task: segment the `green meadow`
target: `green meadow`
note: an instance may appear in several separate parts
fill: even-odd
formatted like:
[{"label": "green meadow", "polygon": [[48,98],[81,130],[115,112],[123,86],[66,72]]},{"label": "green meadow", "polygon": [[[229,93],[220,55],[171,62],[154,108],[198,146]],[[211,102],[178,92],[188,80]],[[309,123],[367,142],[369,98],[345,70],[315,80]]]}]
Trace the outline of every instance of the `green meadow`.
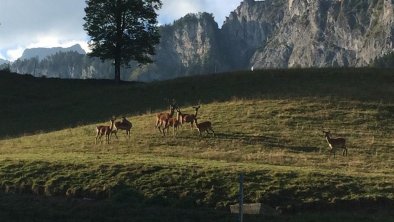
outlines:
[{"label": "green meadow", "polygon": [[[281,212],[279,216],[244,216],[246,221],[394,221],[394,189],[394,70],[374,69],[291,69],[287,70],[265,70],[197,76],[150,83],[129,82],[118,85],[110,81],[43,79],[0,72],[0,114],[3,123],[0,129],[0,200],[0,217],[8,221],[29,221],[33,218],[44,221],[237,221],[237,215],[230,214],[229,206],[238,202],[238,178],[241,172],[244,176],[245,203],[261,202]],[[168,112],[169,100],[176,99],[183,113],[194,113],[192,106],[200,104],[199,121],[211,121],[216,134],[199,136],[197,130],[185,124],[174,134],[171,129],[164,138],[155,127],[155,115],[160,112]],[[130,140],[122,130],[118,132],[119,139],[112,137],[109,144],[95,144],[95,126],[106,125],[113,116],[119,118],[125,115],[133,124]],[[328,130],[336,137],[343,137],[347,139],[348,157],[342,156],[339,150],[334,157],[330,155],[322,130]]]}]

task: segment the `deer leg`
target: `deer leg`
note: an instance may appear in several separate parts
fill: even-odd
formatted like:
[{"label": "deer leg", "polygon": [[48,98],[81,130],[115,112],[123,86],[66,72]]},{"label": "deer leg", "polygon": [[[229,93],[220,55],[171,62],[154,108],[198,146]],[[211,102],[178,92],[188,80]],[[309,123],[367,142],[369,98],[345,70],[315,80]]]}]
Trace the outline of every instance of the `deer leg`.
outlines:
[{"label": "deer leg", "polygon": [[343,156],[347,156],[347,148],[345,147],[343,151]]},{"label": "deer leg", "polygon": [[97,138],[97,142],[98,140],[102,145],[102,136],[103,136],[102,132],[99,132],[99,133],[96,138]]},{"label": "deer leg", "polygon": [[213,129],[211,128],[210,127],[211,132],[212,130],[213,136],[215,136],[215,133]]}]

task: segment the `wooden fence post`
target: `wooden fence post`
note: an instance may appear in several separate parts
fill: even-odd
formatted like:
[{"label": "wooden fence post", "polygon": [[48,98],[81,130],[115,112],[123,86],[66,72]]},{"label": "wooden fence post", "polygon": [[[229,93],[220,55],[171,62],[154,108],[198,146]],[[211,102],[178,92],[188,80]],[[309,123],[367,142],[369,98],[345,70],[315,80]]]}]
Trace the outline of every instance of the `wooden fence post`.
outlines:
[{"label": "wooden fence post", "polygon": [[243,222],[243,194],[244,196],[243,191],[243,183],[244,177],[243,173],[241,173],[239,178],[240,182],[239,195],[239,222]]}]

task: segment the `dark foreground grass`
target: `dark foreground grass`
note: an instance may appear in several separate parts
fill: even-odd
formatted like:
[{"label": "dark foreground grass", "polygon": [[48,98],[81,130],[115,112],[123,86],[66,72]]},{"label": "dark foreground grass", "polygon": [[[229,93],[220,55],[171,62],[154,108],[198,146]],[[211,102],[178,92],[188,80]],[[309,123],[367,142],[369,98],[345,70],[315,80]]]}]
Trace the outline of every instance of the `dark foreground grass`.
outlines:
[{"label": "dark foreground grass", "polygon": [[[0,218],[4,221],[14,221],[27,222],[34,221],[47,222],[58,221],[62,222],[71,221],[76,222],[81,221],[103,221],[108,222],[139,221],[143,222],[158,221],[199,221],[203,222],[208,221],[238,221],[238,215],[232,214],[226,211],[207,208],[187,209],[158,206],[135,206],[134,204],[108,201],[101,201],[73,199],[63,199],[48,197],[44,198],[30,195],[18,196],[11,194],[0,194]],[[281,215],[277,216],[244,215],[244,221],[253,222],[267,221],[274,222],[336,222],[340,221],[355,222],[391,222],[394,218],[394,214],[387,208],[380,209],[372,207],[355,207],[350,211],[334,209],[318,210],[311,210],[302,213]]]}]

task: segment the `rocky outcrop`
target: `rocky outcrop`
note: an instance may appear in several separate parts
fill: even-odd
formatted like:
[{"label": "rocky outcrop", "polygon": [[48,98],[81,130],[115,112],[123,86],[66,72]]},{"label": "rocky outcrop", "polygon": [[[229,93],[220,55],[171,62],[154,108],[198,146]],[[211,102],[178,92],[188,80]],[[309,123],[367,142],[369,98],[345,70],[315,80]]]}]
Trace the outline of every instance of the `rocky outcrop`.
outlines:
[{"label": "rocky outcrop", "polygon": [[184,76],[212,73],[218,70],[223,70],[227,68],[221,53],[221,48],[219,32],[219,28],[212,15],[207,13],[200,13],[198,14],[189,14],[179,20],[175,21],[173,25],[168,25],[161,27],[161,41],[156,50],[155,63],[150,65],[137,68],[132,72],[131,80],[144,80],[165,79]]},{"label": "rocky outcrop", "polygon": [[391,1],[383,0],[372,1],[366,0],[288,0],[286,9],[283,18],[278,28],[263,49],[256,51],[249,64],[259,68],[315,67],[358,66],[366,66],[375,58],[393,51],[393,5]]},{"label": "rocky outcrop", "polygon": [[248,0],[241,3],[241,5],[234,11],[230,15],[226,20],[221,30],[221,38],[224,42],[225,45],[223,53],[230,59],[228,61],[232,69],[246,69],[250,64],[251,57],[255,54],[256,50],[264,49],[269,39],[272,37],[274,31],[278,28],[278,24],[283,20],[285,10],[284,5],[284,1],[280,0],[274,1],[260,1]]},{"label": "rocky outcrop", "polygon": [[40,61],[45,58],[49,56],[53,55],[60,52],[76,52],[80,54],[86,54],[86,52],[81,48],[82,47],[78,44],[73,45],[73,46],[65,48],[61,47],[45,48],[33,48],[24,50],[22,56],[18,59],[23,60],[29,59],[37,57]]}]

